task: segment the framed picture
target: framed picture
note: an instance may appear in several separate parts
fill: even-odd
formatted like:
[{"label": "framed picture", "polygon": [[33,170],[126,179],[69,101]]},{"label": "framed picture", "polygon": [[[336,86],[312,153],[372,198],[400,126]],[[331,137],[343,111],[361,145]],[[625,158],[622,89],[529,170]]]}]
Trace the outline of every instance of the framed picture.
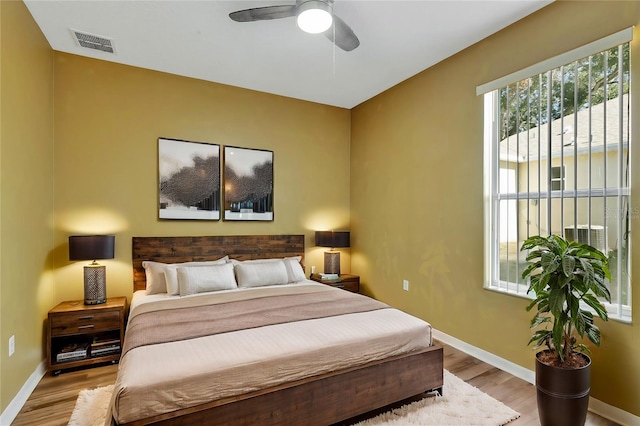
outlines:
[{"label": "framed picture", "polygon": [[224,146],[224,220],[233,221],[272,221],[274,217],[273,206],[273,151]]},{"label": "framed picture", "polygon": [[220,145],[163,138],[158,138],[159,202],[159,219],[177,219],[220,220]]}]

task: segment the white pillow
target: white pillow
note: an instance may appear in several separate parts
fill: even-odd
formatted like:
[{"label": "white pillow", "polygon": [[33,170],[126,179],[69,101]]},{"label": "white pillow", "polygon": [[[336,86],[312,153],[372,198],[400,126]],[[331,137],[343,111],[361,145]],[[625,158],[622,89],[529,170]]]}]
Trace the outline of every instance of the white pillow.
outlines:
[{"label": "white pillow", "polygon": [[176,264],[168,264],[163,267],[163,273],[165,278],[166,284],[167,293],[171,295],[175,295],[179,294],[179,286],[177,272],[177,268],[182,266],[189,267],[197,267],[219,265],[227,263],[228,256],[224,257],[215,261],[189,262]]},{"label": "white pillow", "polygon": [[289,283],[303,281],[307,279],[300,263],[300,257],[295,258],[285,258],[283,262],[284,262],[287,271],[288,281]]},{"label": "white pillow", "polygon": [[239,287],[256,287],[270,285],[276,285],[288,283],[287,269],[283,260],[276,260],[272,261],[260,262],[249,261],[239,263],[235,265],[235,271],[237,282]]},{"label": "white pillow", "polygon": [[300,262],[302,258],[302,256],[293,256],[295,257],[275,258],[251,259],[252,260],[239,261],[235,259],[229,259],[228,261],[236,265],[240,263],[259,263],[272,262],[276,262],[288,259],[294,259]]},{"label": "white pillow", "polygon": [[[167,293],[167,284],[165,276],[165,268],[169,265],[201,264],[203,265],[210,264],[217,264],[226,262],[228,260],[228,256],[224,256],[224,257],[215,261],[199,262],[190,262],[179,264],[169,264],[151,261],[143,261],[142,265],[145,270],[146,280],[146,294],[150,294]],[[178,294],[176,289],[175,293],[170,294]]]},{"label": "white pillow", "polygon": [[235,265],[241,264],[253,264],[258,263],[279,262],[284,261],[285,266],[287,273],[287,282],[290,283],[306,280],[306,277],[301,265],[300,262],[302,258],[301,256],[296,256],[292,257],[286,257],[283,259],[276,258],[262,259],[256,259],[240,262],[234,259],[228,260]]},{"label": "white pillow", "polygon": [[182,296],[204,292],[232,289],[237,288],[237,284],[235,278],[233,265],[229,263],[215,265],[205,266],[176,267],[180,296]]},{"label": "white pillow", "polygon": [[142,265],[145,270],[146,280],[146,294],[151,295],[149,294],[167,293],[166,283],[163,271],[166,264],[157,262],[149,261],[143,261]]}]

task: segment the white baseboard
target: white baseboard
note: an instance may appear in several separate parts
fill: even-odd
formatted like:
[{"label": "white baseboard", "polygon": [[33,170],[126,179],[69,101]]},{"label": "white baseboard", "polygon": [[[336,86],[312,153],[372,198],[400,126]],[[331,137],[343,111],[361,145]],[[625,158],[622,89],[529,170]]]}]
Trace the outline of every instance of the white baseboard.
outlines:
[{"label": "white baseboard", "polygon": [[46,373],[46,364],[43,360],[36,368],[24,384],[18,393],[0,415],[0,426],[6,426],[11,425],[35,388]]},{"label": "white baseboard", "polygon": [[621,425],[627,426],[640,425],[640,417],[634,415],[630,413],[591,397],[589,398],[589,410],[596,414],[613,421]]},{"label": "white baseboard", "polygon": [[535,384],[535,372],[505,359],[455,338],[435,329],[433,331],[433,338],[441,341],[478,359],[532,384]]},{"label": "white baseboard", "polygon": [[[467,343],[440,331],[433,329],[433,338],[464,352],[478,359],[530,383],[535,385],[535,372],[498,356]],[[596,414],[613,421],[621,425],[640,425],[640,417],[634,415],[630,413],[591,397],[589,403],[589,410]]]}]

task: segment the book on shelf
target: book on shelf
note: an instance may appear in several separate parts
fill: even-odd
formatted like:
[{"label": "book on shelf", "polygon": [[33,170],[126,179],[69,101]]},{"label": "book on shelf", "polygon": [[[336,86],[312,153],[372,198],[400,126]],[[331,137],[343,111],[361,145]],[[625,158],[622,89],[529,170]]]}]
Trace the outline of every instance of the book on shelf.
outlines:
[{"label": "book on shelf", "polygon": [[120,345],[119,344],[117,345],[105,346],[93,349],[92,347],[91,352],[91,356],[94,357],[111,355],[115,354],[120,353],[121,349]]},{"label": "book on shelf", "polygon": [[65,346],[56,354],[56,361],[58,362],[78,360],[87,358],[88,354],[89,344],[85,343],[73,343]]},{"label": "book on shelf", "polygon": [[93,341],[90,346],[90,354],[92,357],[105,356],[115,354],[121,352],[121,345],[119,339],[109,338],[100,338],[95,337]]},{"label": "book on shelf", "polygon": [[94,338],[93,342],[91,344],[91,349],[115,345],[120,345],[120,340],[118,339],[108,338],[102,339]]}]

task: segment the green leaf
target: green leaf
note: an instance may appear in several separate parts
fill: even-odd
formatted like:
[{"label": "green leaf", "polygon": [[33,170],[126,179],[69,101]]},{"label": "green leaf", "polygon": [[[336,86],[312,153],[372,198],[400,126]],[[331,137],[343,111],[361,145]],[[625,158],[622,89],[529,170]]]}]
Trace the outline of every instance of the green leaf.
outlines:
[{"label": "green leaf", "polygon": [[537,330],[532,336],[528,344],[534,343],[535,341],[535,346],[534,346],[536,349],[545,345],[547,345],[547,341],[551,340],[552,334],[550,330]]},{"label": "green leaf", "polygon": [[566,299],[565,293],[563,289],[556,287],[552,287],[549,293],[549,304],[551,312],[554,316],[558,317],[564,308],[564,306]]},{"label": "green leaf", "polygon": [[524,279],[539,268],[537,264],[530,264],[522,273],[521,277]]},{"label": "green leaf", "polygon": [[586,323],[583,315],[577,308],[575,312],[572,311],[572,316],[576,331],[580,336],[581,337],[583,337],[585,332],[587,328],[587,323]]},{"label": "green leaf", "polygon": [[600,345],[600,331],[597,326],[593,325],[588,327],[587,326],[586,332],[587,336],[591,342],[598,346]]},{"label": "green leaf", "polygon": [[544,289],[548,284],[551,278],[551,274],[541,274],[538,282],[537,285],[538,290],[536,291],[539,292],[544,291]]},{"label": "green leaf", "polygon": [[559,263],[558,258],[557,260],[557,255],[551,252],[543,252],[541,259],[541,265],[544,269],[544,273],[549,273],[554,272],[558,269]]},{"label": "green leaf", "polygon": [[523,243],[521,247],[521,251],[522,251],[533,248],[539,246],[546,246],[548,243],[547,239],[541,236],[532,236],[523,242]]},{"label": "green leaf", "polygon": [[544,250],[539,249],[535,250],[531,250],[528,254],[526,258],[527,261],[530,262],[535,259],[537,259],[541,258],[541,257],[544,252],[548,252],[548,250]]},{"label": "green leaf", "polygon": [[535,328],[541,324],[550,322],[552,320],[547,316],[545,316],[537,314],[534,317],[531,321],[531,325],[530,328]]},{"label": "green leaf", "polygon": [[557,277],[556,286],[559,288],[563,288],[568,284],[572,282],[575,278],[575,276],[566,277],[565,275],[561,275]]},{"label": "green leaf", "polygon": [[609,302],[611,302],[611,295],[608,287],[603,277],[596,275],[594,284],[591,289],[596,296],[604,298]]},{"label": "green leaf", "polygon": [[569,246],[569,242],[560,236],[558,235],[552,234],[548,239],[552,245],[553,248],[550,248],[558,255],[566,251]]},{"label": "green leaf", "polygon": [[587,305],[593,309],[600,318],[604,320],[608,320],[608,314],[605,307],[603,305],[596,297],[590,294],[586,294],[581,298]]},{"label": "green leaf", "polygon": [[571,256],[566,256],[562,258],[562,270],[565,277],[572,277],[573,275],[576,264],[575,258]]},{"label": "green leaf", "polygon": [[594,268],[590,261],[588,259],[580,258],[579,257],[580,264],[584,273],[584,280],[587,285],[587,286],[591,286],[593,284],[594,280]]},{"label": "green leaf", "polygon": [[527,311],[529,311],[539,302],[539,298],[537,298],[535,299],[529,303],[529,304],[526,308]]},{"label": "green leaf", "polygon": [[592,352],[590,350],[586,345],[582,344],[577,344],[575,347],[578,351],[584,353],[588,355]]}]

